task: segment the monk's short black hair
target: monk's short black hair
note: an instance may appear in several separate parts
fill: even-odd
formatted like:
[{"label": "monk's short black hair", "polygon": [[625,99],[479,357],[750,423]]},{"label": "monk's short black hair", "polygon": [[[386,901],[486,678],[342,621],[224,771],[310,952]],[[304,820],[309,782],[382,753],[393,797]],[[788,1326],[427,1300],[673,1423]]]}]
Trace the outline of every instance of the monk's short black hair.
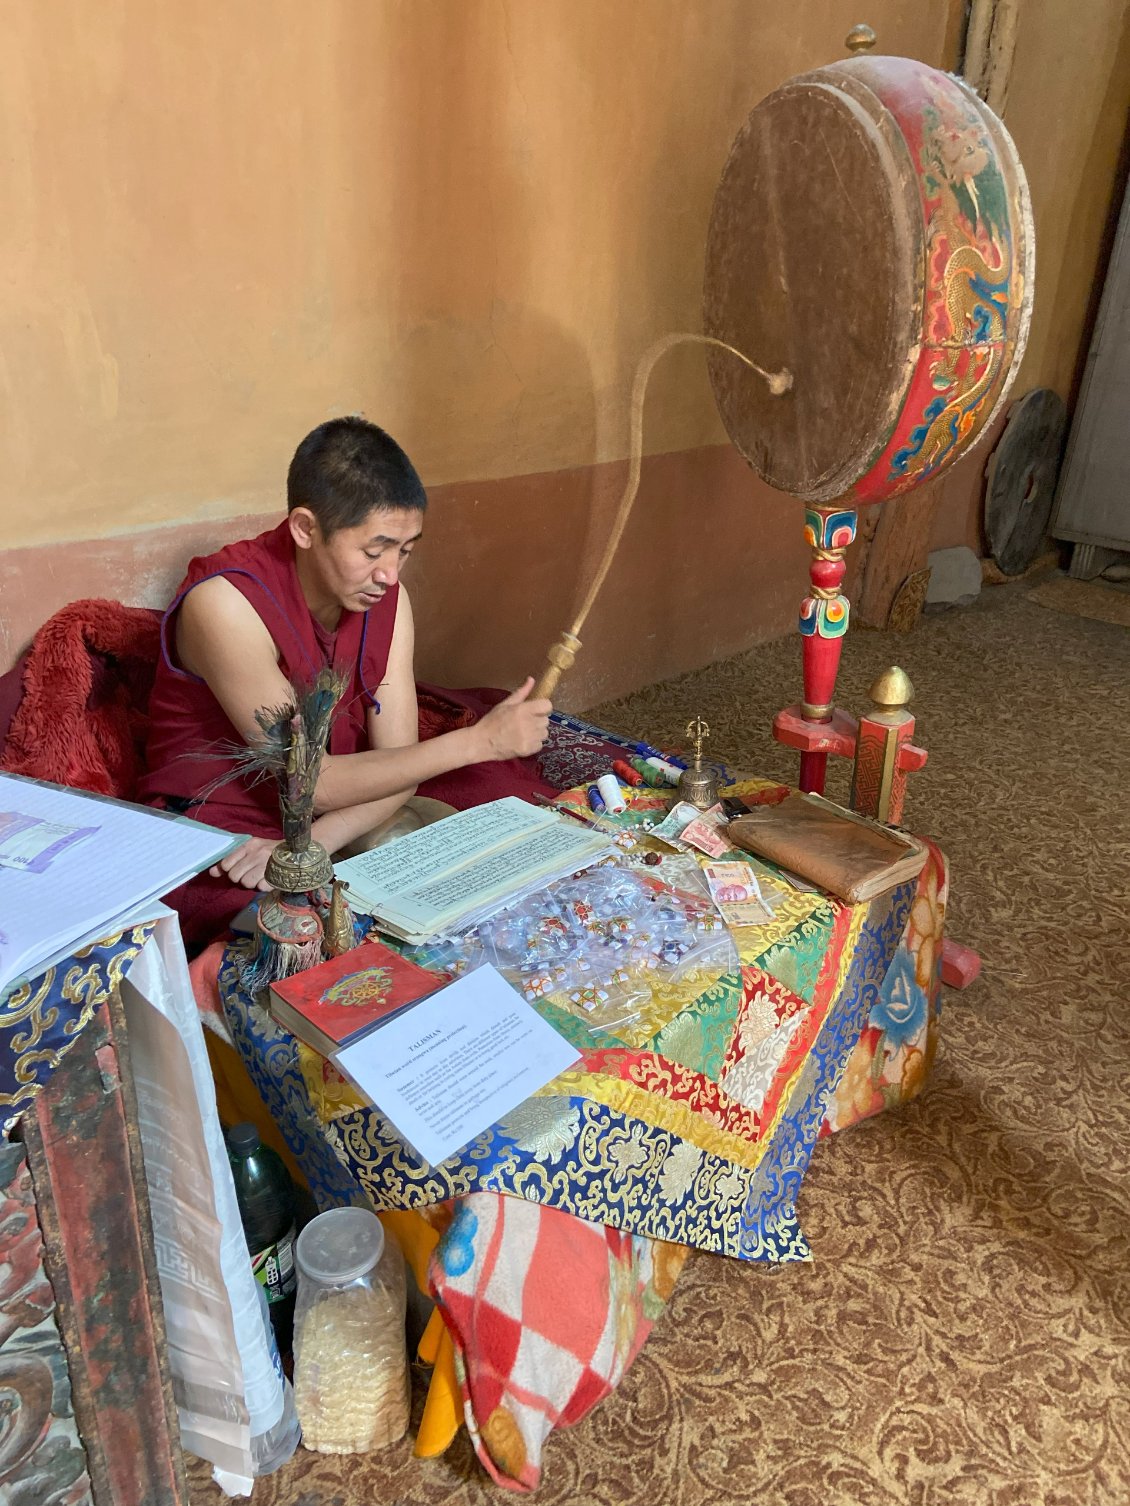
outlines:
[{"label": "monk's short black hair", "polygon": [[326,538],[341,529],[362,525],[374,510],[387,511],[402,508],[424,512],[428,496],[417,473],[405,452],[384,430],[357,415],[327,420],[302,439],[289,466],[287,482],[288,512],[301,505],[313,512]]}]

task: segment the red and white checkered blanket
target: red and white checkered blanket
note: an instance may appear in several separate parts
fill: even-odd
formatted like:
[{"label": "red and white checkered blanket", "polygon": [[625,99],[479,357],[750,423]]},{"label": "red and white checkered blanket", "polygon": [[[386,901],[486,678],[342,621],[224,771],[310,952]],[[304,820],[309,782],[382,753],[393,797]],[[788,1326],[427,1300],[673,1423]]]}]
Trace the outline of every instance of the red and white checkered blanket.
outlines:
[{"label": "red and white checkered blanket", "polygon": [[528,1490],[539,1484],[543,1444],[553,1428],[577,1422],[620,1383],[666,1303],[689,1251],[686,1247],[657,1242],[578,1219],[570,1213],[487,1192],[463,1198],[431,1261],[430,1284],[454,1343],[466,1422],[480,1460],[497,1484]]}]

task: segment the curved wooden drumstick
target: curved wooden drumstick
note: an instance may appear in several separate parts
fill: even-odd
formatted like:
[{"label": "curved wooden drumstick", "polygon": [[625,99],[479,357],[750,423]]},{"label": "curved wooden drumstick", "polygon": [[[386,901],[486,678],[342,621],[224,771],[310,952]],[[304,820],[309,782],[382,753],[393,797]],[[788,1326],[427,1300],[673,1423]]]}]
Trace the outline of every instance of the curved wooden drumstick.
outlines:
[{"label": "curved wooden drumstick", "polygon": [[655,364],[667,352],[683,342],[704,344],[729,352],[764,379],[772,395],[780,396],[792,388],[792,376],[789,371],[767,372],[735,347],[713,337],[694,333],[677,333],[663,336],[645,352],[638,363],[633,383],[630,412],[630,461],[628,478],[604,553],[584,601],[573,622],[547,653],[547,662],[531,693],[534,698],[551,698],[563,674],[572,667],[581,644],[580,635],[588,615],[603,585],[618,547],[639,487],[642,459],[643,406],[648,382]]}]

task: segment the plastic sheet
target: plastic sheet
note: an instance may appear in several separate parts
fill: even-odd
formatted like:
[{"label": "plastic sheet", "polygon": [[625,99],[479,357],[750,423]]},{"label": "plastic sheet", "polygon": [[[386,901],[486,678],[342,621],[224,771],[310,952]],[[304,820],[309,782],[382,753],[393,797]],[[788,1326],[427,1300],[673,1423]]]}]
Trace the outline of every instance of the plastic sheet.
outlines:
[{"label": "plastic sheet", "polygon": [[733,941],[714,909],[694,859],[671,860],[662,880],[646,868],[611,863],[554,883],[528,895],[488,921],[409,953],[418,962],[456,974],[490,962],[530,1001],[546,998],[585,1022],[595,1042],[635,1026],[658,989],[669,991],[688,977],[719,976],[738,962]]}]

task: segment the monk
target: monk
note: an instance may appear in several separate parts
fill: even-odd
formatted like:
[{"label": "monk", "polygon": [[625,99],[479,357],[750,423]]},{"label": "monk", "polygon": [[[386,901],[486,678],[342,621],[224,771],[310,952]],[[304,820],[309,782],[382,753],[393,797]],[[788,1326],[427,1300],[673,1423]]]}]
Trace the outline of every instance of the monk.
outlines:
[{"label": "monk", "polygon": [[235,766],[216,749],[257,738],[256,711],[292,700],[291,682],[309,681],[323,665],[334,664],[347,680],[318,780],[312,836],[333,854],[369,845],[409,802],[419,783],[470,764],[532,755],[548,739],[549,700],[531,699],[532,677],[473,725],[418,743],[411,603],[400,576],[422,534],[428,498],[409,457],[386,432],[359,417],[324,422],[301,441],[288,470],[286,519],[268,531],[194,560],[162,621],[162,651],[150,704],[151,722],[143,800],[247,836],[249,840],[174,897],[189,946],[215,935],[265,882],[265,863],[282,834],[276,786],[271,780],[217,779]]}]

